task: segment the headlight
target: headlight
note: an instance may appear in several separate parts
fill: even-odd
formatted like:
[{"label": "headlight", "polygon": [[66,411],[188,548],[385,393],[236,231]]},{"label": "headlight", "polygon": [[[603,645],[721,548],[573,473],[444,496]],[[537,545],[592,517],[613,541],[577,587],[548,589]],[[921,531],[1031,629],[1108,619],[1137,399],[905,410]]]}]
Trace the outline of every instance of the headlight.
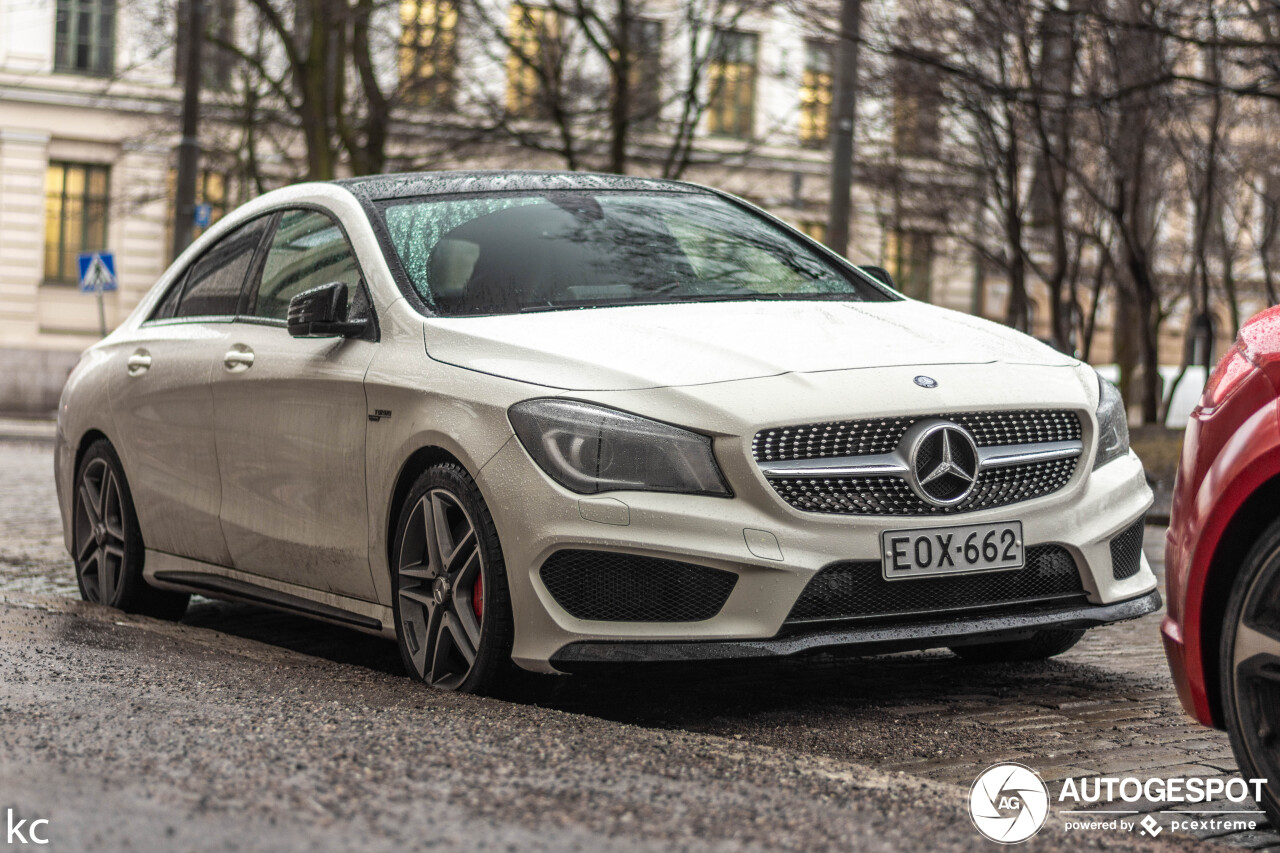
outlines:
[{"label": "headlight", "polygon": [[1127,454],[1129,449],[1129,433],[1127,423],[1127,414],[1122,397],[1117,387],[1099,375],[1098,377],[1100,397],[1096,415],[1098,426],[1098,450],[1094,465],[1095,469],[1115,459]]},{"label": "headlight", "polygon": [[635,490],[728,496],[729,492],[716,465],[708,437],[639,416],[578,401],[551,399],[536,399],[519,403],[509,408],[509,418],[520,441],[540,467],[557,482],[576,493],[591,494],[614,490]]}]

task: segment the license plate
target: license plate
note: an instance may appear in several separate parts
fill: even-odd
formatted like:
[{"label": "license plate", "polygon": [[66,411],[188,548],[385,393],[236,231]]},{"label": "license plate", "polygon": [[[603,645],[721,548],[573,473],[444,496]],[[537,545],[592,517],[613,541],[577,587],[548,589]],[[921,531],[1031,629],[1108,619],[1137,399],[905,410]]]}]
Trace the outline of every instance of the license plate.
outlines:
[{"label": "license plate", "polygon": [[1022,568],[1025,563],[1025,551],[1021,523],[1015,521],[989,524],[885,531],[881,533],[883,577],[887,580],[907,579],[916,577]]}]

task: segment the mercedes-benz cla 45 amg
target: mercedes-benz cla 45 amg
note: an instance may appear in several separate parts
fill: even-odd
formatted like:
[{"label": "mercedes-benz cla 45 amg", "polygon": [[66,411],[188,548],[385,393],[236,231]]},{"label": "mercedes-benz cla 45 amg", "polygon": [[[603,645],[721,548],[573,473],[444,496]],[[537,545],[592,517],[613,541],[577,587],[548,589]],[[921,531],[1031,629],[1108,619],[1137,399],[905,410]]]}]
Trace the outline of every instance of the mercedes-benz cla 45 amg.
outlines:
[{"label": "mercedes-benz cla 45 amg", "polygon": [[191,593],[258,602],[397,639],[410,674],[445,689],[491,691],[512,668],[566,672],[606,663],[784,655],[836,647],[872,652],[940,646],[982,660],[1046,657],[1068,649],[1087,628],[1157,610],[1156,581],[1141,552],[1143,516],[1151,500],[1117,392],[1086,365],[1001,326],[911,300],[754,207],[716,190],[674,182],[556,173],[436,173],[305,184],[268,193],[224,218],[181,255],[117,331],[87,350],[67,383],[59,413],[56,473],[67,541],[85,599],[137,612],[177,617]]}]

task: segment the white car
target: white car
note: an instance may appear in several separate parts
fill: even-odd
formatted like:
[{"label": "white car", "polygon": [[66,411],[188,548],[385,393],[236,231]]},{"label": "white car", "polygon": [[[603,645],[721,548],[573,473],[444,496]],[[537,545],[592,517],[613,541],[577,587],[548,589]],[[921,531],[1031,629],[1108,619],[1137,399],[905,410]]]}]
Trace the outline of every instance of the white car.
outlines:
[{"label": "white car", "polygon": [[1152,498],[1129,442],[1121,398],[1086,365],[1001,326],[910,300],[777,220],[728,194],[684,183],[560,173],[435,173],[304,184],[269,193],[231,213],[181,255],[118,331],[88,349],[67,383],[59,411],[56,473],[66,539],[86,600],[176,618],[192,593],[258,602],[397,639],[409,673],[440,688],[492,691],[514,665],[537,672],[567,672],[605,663],[785,655],[840,646],[868,652],[944,646],[977,660],[1042,658],[1068,649],[1086,628],[1158,610],[1156,581],[1141,552],[1143,518]]}]

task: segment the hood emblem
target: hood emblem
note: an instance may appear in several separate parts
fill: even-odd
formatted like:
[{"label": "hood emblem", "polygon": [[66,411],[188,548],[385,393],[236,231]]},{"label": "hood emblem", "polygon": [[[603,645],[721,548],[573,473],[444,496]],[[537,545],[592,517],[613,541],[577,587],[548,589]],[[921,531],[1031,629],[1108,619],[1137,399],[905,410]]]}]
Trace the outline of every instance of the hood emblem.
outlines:
[{"label": "hood emblem", "polygon": [[914,383],[923,388],[937,388],[938,382],[931,377],[924,375],[919,375],[914,377]]},{"label": "hood emblem", "polygon": [[968,431],[952,422],[937,421],[917,432],[909,450],[909,481],[914,491],[926,502],[939,507],[954,506],[969,497],[976,485],[979,463],[979,456],[976,443]]}]

